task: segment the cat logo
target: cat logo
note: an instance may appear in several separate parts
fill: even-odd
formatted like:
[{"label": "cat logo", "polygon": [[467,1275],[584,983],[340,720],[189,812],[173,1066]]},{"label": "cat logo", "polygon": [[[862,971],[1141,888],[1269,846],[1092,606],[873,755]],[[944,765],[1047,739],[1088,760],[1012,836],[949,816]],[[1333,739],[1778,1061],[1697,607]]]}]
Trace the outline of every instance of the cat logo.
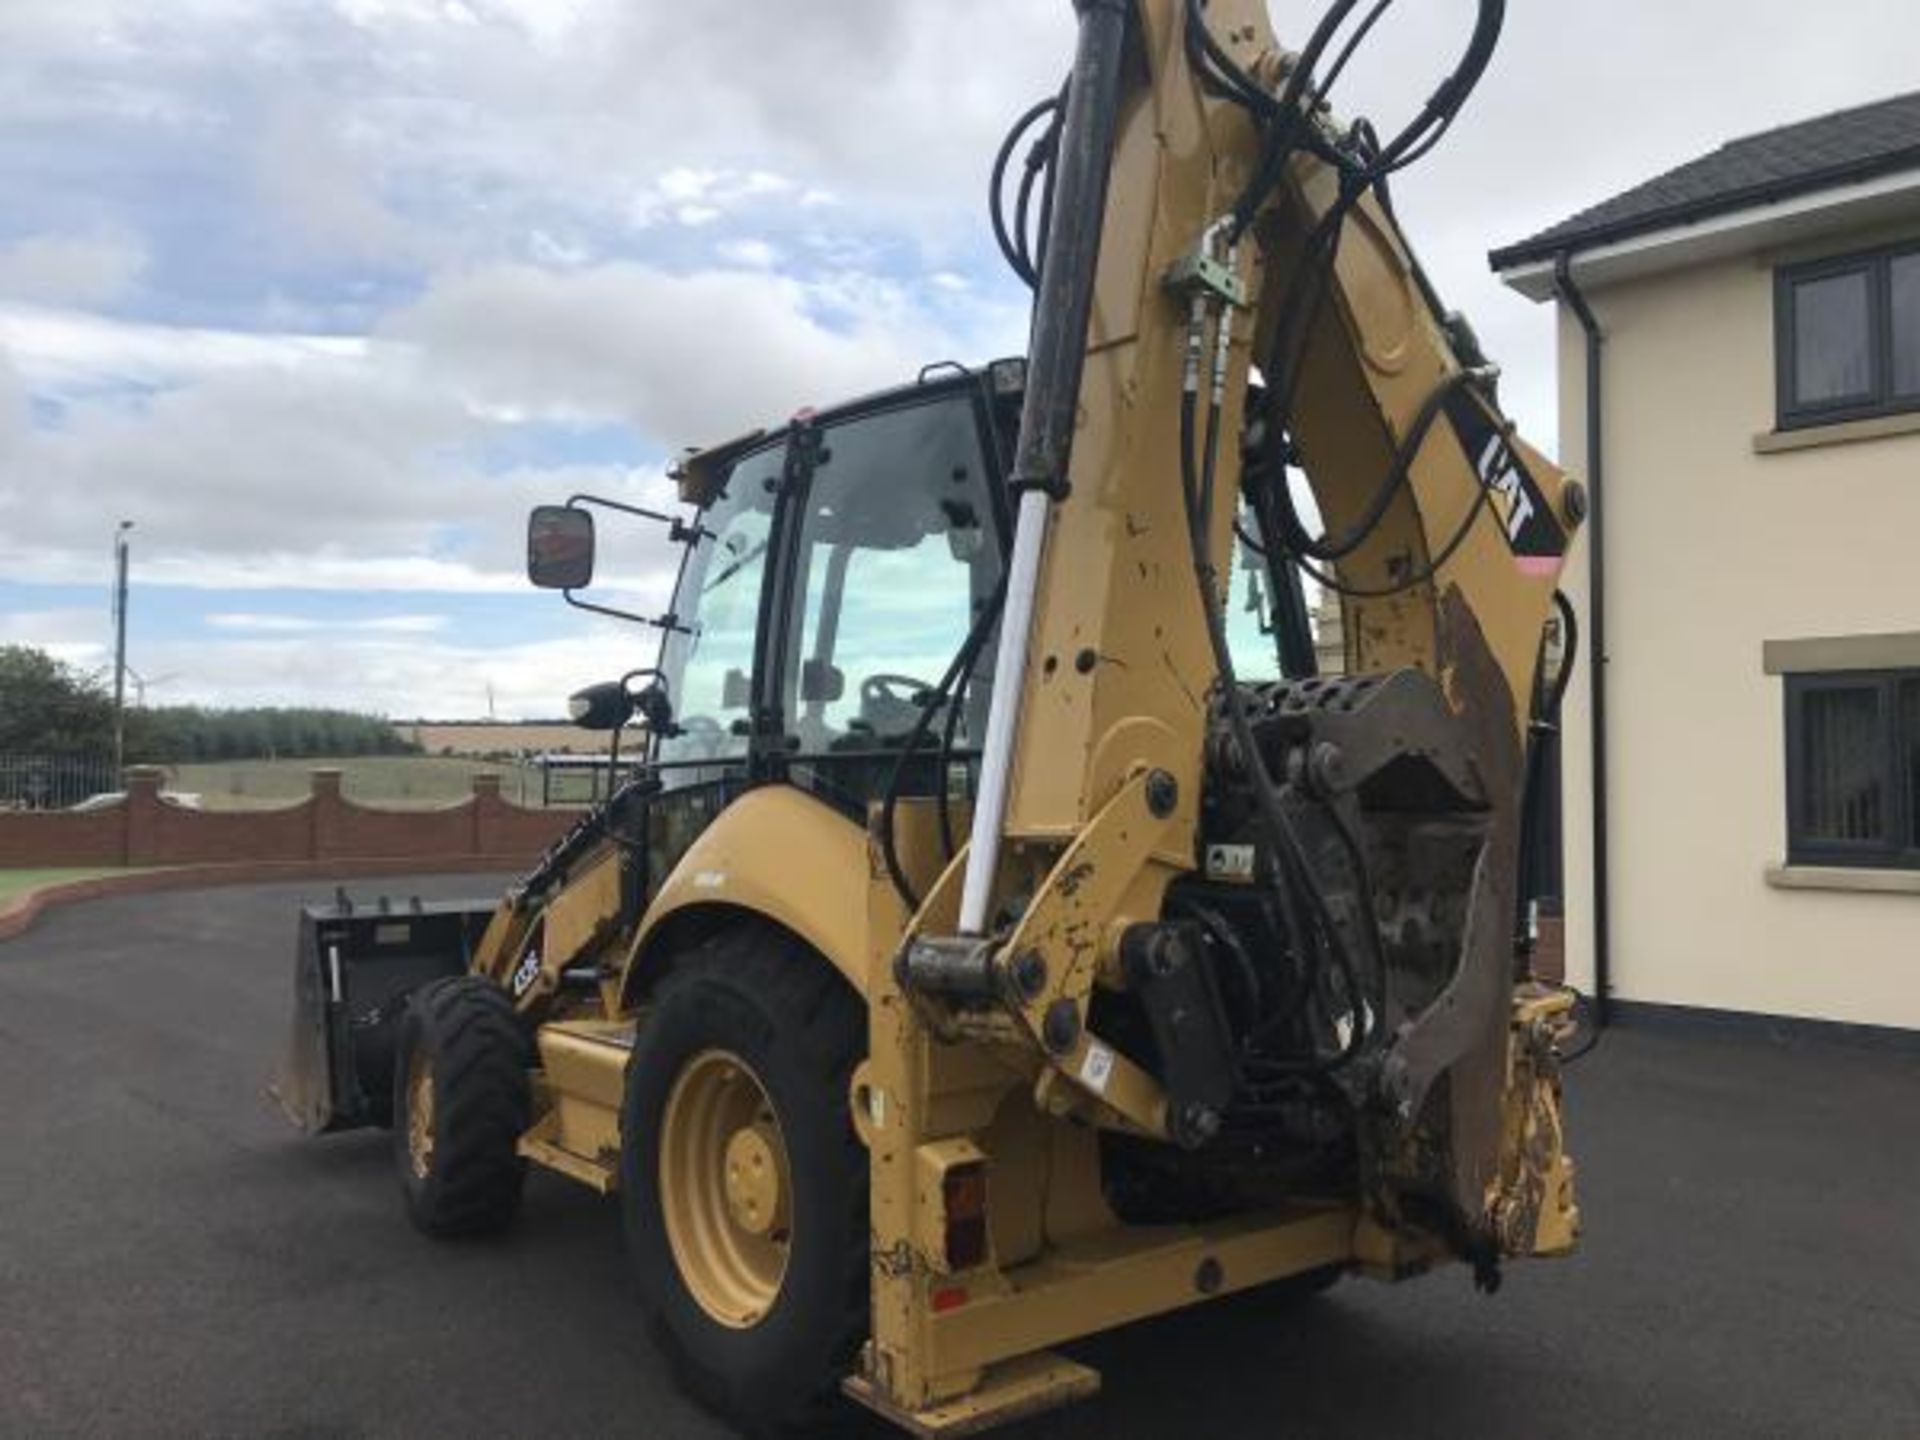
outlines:
[{"label": "cat logo", "polygon": [[538,943],[529,945],[512,977],[510,989],[515,999],[523,998],[530,989],[540,973],[542,962]]},{"label": "cat logo", "polygon": [[1463,450],[1484,488],[1510,550],[1524,569],[1534,569],[1545,562],[1556,562],[1565,552],[1568,539],[1499,416],[1472,390],[1461,386],[1450,394],[1443,405]]}]

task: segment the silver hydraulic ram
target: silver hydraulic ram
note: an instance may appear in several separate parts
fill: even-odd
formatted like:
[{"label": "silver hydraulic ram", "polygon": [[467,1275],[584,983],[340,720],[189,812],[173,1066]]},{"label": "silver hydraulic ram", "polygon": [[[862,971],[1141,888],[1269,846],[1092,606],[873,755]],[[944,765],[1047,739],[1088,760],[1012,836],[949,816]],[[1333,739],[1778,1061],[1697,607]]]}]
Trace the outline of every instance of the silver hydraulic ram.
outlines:
[{"label": "silver hydraulic ram", "polygon": [[1075,0],[1079,21],[1077,48],[1062,119],[1052,212],[1040,268],[1019,433],[1010,484],[1019,496],[1014,542],[959,914],[960,935],[978,937],[986,934],[1027,676],[1036,586],[1053,503],[1064,491],[1080,390],[1121,88],[1125,33],[1132,7],[1128,0]]}]

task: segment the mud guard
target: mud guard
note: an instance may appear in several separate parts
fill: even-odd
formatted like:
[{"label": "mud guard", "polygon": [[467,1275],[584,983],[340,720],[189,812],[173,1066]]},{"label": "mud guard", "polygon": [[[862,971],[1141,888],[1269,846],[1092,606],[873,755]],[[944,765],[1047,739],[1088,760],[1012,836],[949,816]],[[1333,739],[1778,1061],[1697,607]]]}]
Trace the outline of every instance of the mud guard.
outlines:
[{"label": "mud guard", "polygon": [[498,905],[495,901],[408,902],[400,908],[387,901],[357,906],[343,897],[336,904],[304,906],[300,915],[291,1031],[285,1055],[270,1091],[291,1123],[311,1135],[389,1124],[395,1047],[405,999],[417,986],[436,978],[467,973],[476,944]]}]

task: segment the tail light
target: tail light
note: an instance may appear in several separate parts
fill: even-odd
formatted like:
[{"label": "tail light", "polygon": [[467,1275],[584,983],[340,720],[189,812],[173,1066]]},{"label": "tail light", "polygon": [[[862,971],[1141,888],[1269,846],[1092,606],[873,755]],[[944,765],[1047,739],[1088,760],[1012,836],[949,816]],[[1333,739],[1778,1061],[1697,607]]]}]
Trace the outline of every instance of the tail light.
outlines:
[{"label": "tail light", "polygon": [[942,1207],[944,1215],[944,1251],[949,1273],[976,1268],[988,1259],[988,1185],[986,1163],[982,1160],[949,1166],[942,1177]]}]

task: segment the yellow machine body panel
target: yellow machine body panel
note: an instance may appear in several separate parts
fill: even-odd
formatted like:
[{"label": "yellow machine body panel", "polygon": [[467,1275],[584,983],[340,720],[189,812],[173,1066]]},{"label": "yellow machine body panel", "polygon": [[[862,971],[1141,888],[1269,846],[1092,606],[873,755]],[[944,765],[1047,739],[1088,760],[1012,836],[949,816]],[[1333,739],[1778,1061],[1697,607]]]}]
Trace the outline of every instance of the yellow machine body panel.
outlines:
[{"label": "yellow machine body panel", "polygon": [[751,790],[728,806],[701,834],[660,886],[634,936],[621,984],[622,1008],[628,1008],[647,983],[649,958],[660,936],[694,915],[716,916],[725,911],[761,917],[800,937],[864,995],[873,940],[868,896],[872,885],[866,831],[833,808],[791,786],[771,785]]}]

